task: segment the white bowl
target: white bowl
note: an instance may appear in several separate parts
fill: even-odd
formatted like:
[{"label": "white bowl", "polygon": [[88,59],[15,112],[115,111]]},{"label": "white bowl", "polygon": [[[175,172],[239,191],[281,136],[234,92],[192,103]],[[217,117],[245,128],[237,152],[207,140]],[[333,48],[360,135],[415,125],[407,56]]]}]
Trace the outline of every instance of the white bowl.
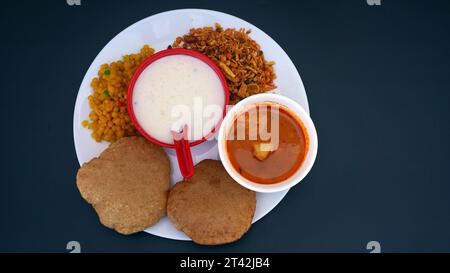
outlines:
[{"label": "white bowl", "polygon": [[[229,110],[221,125],[218,136],[218,147],[220,158],[226,170],[233,179],[243,186],[251,190],[259,192],[279,192],[291,188],[301,181],[310,171],[315,161],[318,148],[318,140],[316,130],[314,124],[309,116],[303,108],[296,102],[284,96],[270,93],[251,96],[241,101]],[[271,103],[278,104],[287,108],[290,112],[298,117],[302,121],[309,139],[309,144],[305,159],[302,165],[295,173],[285,180],[281,182],[273,184],[261,184],[255,183],[247,179],[238,173],[231,164],[226,149],[226,136],[238,115],[247,109],[249,106],[263,103]]]}]

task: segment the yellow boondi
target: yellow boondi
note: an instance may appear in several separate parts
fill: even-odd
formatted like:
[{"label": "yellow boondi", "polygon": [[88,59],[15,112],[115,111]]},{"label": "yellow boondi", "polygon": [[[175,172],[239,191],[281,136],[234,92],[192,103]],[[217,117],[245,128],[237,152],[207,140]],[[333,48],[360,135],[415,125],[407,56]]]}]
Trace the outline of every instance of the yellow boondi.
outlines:
[{"label": "yellow boondi", "polygon": [[138,134],[128,114],[127,107],[127,91],[130,80],[137,67],[148,57],[156,51],[145,44],[139,53],[122,56],[122,60],[114,62],[110,64],[103,64],[98,72],[98,77],[94,78],[91,83],[94,93],[88,97],[91,112],[89,116],[90,121],[86,120],[82,121],[82,126],[92,130],[91,136],[98,142],[105,140],[110,142],[114,142],[125,136],[132,136]]}]

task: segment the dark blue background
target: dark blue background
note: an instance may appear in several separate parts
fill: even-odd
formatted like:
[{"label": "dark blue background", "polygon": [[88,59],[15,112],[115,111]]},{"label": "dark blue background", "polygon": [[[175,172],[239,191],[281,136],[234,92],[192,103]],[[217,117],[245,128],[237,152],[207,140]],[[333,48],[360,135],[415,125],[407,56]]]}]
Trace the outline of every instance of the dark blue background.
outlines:
[{"label": "dark blue background", "polygon": [[[1,93],[0,124],[1,128],[0,251],[64,252],[67,241],[80,241],[84,252],[185,252],[366,252],[367,241],[378,240],[384,252],[450,252],[450,124],[450,2],[446,0],[424,1],[406,1],[382,0],[382,7],[368,6],[365,0],[327,1],[156,1],[82,0],[81,7],[70,7],[63,1],[10,1],[1,2]],[[72,136],[73,107],[80,83],[91,62],[104,45],[119,32],[138,20],[163,11],[189,7],[214,9],[235,15],[254,24],[266,32],[282,46],[298,68],[307,90],[312,116],[319,134],[319,155],[313,170],[303,183],[291,190],[284,200],[268,215],[254,225],[240,241],[226,246],[208,247],[165,239],[143,233],[131,236],[122,236],[100,225],[92,208],[82,200],[75,185],[75,178],[78,167]]]}]

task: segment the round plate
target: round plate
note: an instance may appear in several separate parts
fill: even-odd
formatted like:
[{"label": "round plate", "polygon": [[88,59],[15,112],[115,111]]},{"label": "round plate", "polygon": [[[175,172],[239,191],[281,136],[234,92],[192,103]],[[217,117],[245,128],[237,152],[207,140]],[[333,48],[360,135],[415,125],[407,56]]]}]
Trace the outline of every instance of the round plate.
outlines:
[{"label": "round plate", "polygon": [[[102,63],[108,63],[119,60],[124,54],[137,53],[144,44],[148,44],[157,51],[165,49],[172,44],[176,37],[189,33],[189,29],[207,26],[213,26],[217,22],[225,28],[242,28],[251,29],[251,37],[260,44],[267,60],[276,61],[275,70],[277,77],[275,82],[278,87],[276,93],[284,95],[296,101],[309,113],[307,97],[300,75],[289,57],[275,41],[262,31],[253,25],[239,18],[223,13],[209,10],[195,9],[182,9],[165,12],[148,17],[132,25],[124,30],[115,37],[102,49],[89,68],[81,84],[76,101],[73,120],[74,140],[77,157],[80,165],[96,157],[108,146],[108,142],[99,143],[92,139],[89,130],[81,126],[81,122],[89,117],[90,109],[87,98],[92,92],[90,85],[91,80],[97,76],[97,72]],[[257,193],[257,205],[253,222],[257,221],[267,214],[281,201],[288,191],[288,190],[276,193]],[[185,234],[174,227],[168,218],[164,217],[160,222],[144,231],[155,235],[171,239],[190,240]],[[193,148],[192,152],[195,165],[204,159],[212,159],[219,160],[216,140],[206,142]],[[174,151],[166,149],[170,159],[172,171],[171,176],[171,185],[182,179],[177,163]]]}]

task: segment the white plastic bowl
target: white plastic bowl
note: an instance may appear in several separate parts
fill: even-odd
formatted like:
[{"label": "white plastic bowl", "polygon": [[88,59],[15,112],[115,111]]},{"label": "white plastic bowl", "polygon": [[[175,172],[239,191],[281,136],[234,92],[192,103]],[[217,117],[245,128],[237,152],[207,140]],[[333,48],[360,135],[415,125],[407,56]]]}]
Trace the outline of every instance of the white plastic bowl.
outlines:
[{"label": "white plastic bowl", "polygon": [[[277,94],[268,93],[264,94],[260,94],[249,97],[241,101],[230,109],[223,121],[219,131],[218,140],[218,148],[220,158],[226,170],[233,179],[243,186],[253,191],[266,193],[283,191],[294,186],[304,179],[311,169],[315,161],[318,148],[318,140],[316,130],[313,122],[310,117],[300,105],[291,99]],[[238,173],[231,164],[226,149],[226,136],[238,115],[247,109],[249,106],[263,103],[271,103],[278,104],[287,108],[302,121],[309,139],[309,145],[304,162],[301,166],[295,173],[285,180],[281,182],[273,184],[261,184],[255,183],[247,179]]]}]

